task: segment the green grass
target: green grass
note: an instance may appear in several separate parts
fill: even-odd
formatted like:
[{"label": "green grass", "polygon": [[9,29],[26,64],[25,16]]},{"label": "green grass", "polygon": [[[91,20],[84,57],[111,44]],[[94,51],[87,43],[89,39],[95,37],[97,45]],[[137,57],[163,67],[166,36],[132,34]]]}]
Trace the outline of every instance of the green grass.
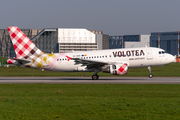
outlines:
[{"label": "green grass", "polygon": [[6,119],[15,120],[25,119],[27,120],[51,120],[55,119],[62,120],[100,120],[98,119],[107,120],[120,120],[118,119],[125,120],[135,119],[140,120],[159,120],[180,119],[180,85],[151,85],[119,84],[0,84],[0,120],[8,120]]},{"label": "green grass", "polygon": [[[46,71],[42,71],[38,69],[27,68],[17,67],[10,67],[8,68],[4,67],[0,67],[0,76],[91,76],[95,73],[91,72],[78,72],[80,73],[74,72],[58,72]],[[180,63],[172,63],[164,66],[152,67],[152,74],[156,77],[161,77],[159,76],[168,77],[172,76],[176,77],[180,77]],[[135,76],[148,76],[149,73],[148,72],[147,68],[135,68],[131,69],[128,69],[128,73],[127,75],[119,76],[115,76],[118,77]],[[103,73],[101,72],[97,74],[100,76],[114,76],[109,73]]]},{"label": "green grass", "polygon": [[6,64],[6,61],[7,59],[3,57],[0,57],[0,61],[1,65],[4,64]]}]

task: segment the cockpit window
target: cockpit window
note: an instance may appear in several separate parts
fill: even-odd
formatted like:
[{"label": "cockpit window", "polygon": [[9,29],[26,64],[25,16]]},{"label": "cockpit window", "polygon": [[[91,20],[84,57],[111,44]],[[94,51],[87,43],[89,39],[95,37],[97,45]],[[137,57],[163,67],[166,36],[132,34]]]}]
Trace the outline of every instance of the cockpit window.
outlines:
[{"label": "cockpit window", "polygon": [[159,51],[159,54],[165,54],[167,52],[163,51]]}]

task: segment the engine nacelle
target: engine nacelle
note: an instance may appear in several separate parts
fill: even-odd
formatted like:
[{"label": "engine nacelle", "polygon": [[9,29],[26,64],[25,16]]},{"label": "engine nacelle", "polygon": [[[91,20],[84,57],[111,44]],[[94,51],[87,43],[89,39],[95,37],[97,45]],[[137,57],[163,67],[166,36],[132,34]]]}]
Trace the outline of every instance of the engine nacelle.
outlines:
[{"label": "engine nacelle", "polygon": [[106,72],[113,74],[114,75],[123,75],[127,74],[128,70],[128,64],[126,63],[118,63],[120,64],[116,64],[110,65],[106,68],[101,71]]}]

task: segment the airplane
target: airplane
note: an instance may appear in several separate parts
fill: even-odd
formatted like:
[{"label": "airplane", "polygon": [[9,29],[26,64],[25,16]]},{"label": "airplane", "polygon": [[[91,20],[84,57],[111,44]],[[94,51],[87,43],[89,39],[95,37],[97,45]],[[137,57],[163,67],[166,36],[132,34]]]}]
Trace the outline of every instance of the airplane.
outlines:
[{"label": "airplane", "polygon": [[151,47],[128,48],[114,49],[105,50],[85,51],[80,51],[65,53],[50,53],[52,54],[42,52],[18,27],[14,26],[10,27],[7,27],[9,33],[11,38],[16,55],[16,57],[14,58],[7,59],[7,63],[25,67],[38,68],[43,70],[47,70],[61,72],[95,72],[91,79],[96,80],[100,77],[96,74],[100,71],[110,73],[114,75],[126,75],[128,72],[128,68],[133,68],[148,67],[149,75],[150,78],[154,77],[151,73],[151,67],[154,66],[159,66],[171,63],[175,60],[175,57],[170,54],[166,53],[165,50],[159,48]]}]

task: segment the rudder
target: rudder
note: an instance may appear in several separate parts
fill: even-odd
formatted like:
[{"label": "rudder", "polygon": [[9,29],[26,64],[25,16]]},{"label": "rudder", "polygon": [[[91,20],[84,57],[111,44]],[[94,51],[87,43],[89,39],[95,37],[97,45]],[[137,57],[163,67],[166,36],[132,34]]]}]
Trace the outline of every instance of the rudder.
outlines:
[{"label": "rudder", "polygon": [[7,27],[12,41],[15,52],[18,59],[25,58],[25,59],[29,59],[29,58],[31,59],[38,55],[46,54],[43,52],[35,46],[35,44],[22,32],[18,27],[14,26],[11,27]]}]

